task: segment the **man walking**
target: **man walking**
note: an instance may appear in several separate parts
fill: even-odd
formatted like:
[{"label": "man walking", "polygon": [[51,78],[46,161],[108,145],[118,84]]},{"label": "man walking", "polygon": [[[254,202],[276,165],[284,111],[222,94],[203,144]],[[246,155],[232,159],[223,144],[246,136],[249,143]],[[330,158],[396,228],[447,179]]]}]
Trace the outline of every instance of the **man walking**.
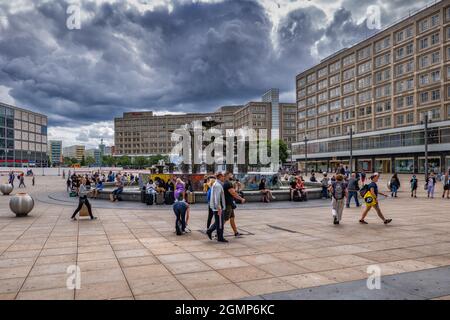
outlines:
[{"label": "man walking", "polygon": [[229,220],[235,236],[236,237],[241,236],[237,229],[235,221],[235,214],[234,210],[236,206],[234,199],[238,200],[243,204],[245,203],[245,199],[240,196],[236,191],[233,184],[233,173],[229,172],[225,172],[225,181],[223,185],[225,200],[225,212],[224,221],[226,222]]},{"label": "man walking", "polygon": [[211,188],[211,193],[210,198],[209,205],[214,215],[215,221],[213,225],[207,230],[207,234],[210,240],[212,240],[212,233],[215,229],[217,232],[217,242],[229,242],[224,238],[223,234],[224,226],[224,219],[225,197],[223,187],[224,180],[224,176],[221,172],[216,175],[216,181]]},{"label": "man walking", "polygon": [[344,177],[341,173],[336,176],[336,181],[332,182],[330,188],[330,192],[332,195],[332,207],[333,223],[336,225],[340,223],[342,217],[344,206],[345,197],[348,197],[347,189],[346,185],[344,181]]},{"label": "man walking", "polygon": [[359,189],[358,180],[356,176],[356,173],[352,173],[352,174],[348,181],[348,194],[346,206],[348,208],[350,208],[350,203],[352,198],[354,198],[355,199],[356,207],[359,207],[360,205],[358,199],[358,193]]}]

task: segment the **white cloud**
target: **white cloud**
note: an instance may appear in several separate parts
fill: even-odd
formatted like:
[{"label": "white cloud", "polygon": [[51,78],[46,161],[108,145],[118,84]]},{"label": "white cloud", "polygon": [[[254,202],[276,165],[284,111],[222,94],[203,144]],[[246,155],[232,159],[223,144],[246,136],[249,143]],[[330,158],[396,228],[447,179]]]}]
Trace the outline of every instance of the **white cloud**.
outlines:
[{"label": "white cloud", "polygon": [[77,144],[81,144],[86,146],[86,148],[97,148],[103,138],[105,145],[114,145],[114,125],[113,121],[104,121],[92,124],[73,127],[74,128],[58,126],[49,127],[48,138],[50,140],[63,140],[63,147],[65,147]]}]

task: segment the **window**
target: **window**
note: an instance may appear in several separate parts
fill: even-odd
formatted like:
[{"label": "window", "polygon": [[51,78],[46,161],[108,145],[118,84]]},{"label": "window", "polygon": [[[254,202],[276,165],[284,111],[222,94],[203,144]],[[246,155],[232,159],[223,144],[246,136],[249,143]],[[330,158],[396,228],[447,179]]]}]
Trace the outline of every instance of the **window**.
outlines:
[{"label": "window", "polygon": [[426,68],[429,64],[429,62],[428,55],[424,56],[421,56],[419,59],[420,62],[419,63],[421,68]]},{"label": "window", "polygon": [[340,100],[338,100],[330,102],[330,111],[340,109],[341,107]]},{"label": "window", "polygon": [[375,90],[375,94],[376,98],[384,97],[386,96],[390,96],[391,94],[391,88],[390,84],[380,87],[377,87]]},{"label": "window", "polygon": [[438,51],[431,54],[431,60],[432,64],[435,64],[440,62],[440,52]]},{"label": "window", "polygon": [[301,98],[305,97],[306,95],[306,89],[302,89],[298,91],[298,97]]},{"label": "window", "polygon": [[298,103],[298,108],[300,109],[306,107],[306,100],[300,100]]},{"label": "window", "polygon": [[313,74],[308,75],[307,78],[307,83],[310,83],[316,80],[316,76],[314,72]]},{"label": "window", "polygon": [[362,78],[358,80],[358,89],[362,89],[367,87],[371,85],[371,81],[372,77],[371,76],[367,76],[367,77]]},{"label": "window", "polygon": [[353,54],[350,55],[343,58],[343,66],[345,67],[355,63],[355,55]]},{"label": "window", "polygon": [[333,73],[340,70],[340,61],[337,61],[337,62],[330,64],[329,69],[330,69],[330,73]]},{"label": "window", "polygon": [[377,68],[385,65],[389,63],[390,63],[390,53],[387,53],[387,54],[380,56],[378,56],[375,60],[375,67]]},{"label": "window", "polygon": [[431,21],[431,27],[435,27],[435,26],[439,25],[440,21],[439,16],[439,14],[435,14],[437,15],[432,16]]},{"label": "window", "polygon": [[312,120],[308,120],[307,123],[307,127],[308,129],[313,128],[317,127],[316,126],[316,119],[310,119]]},{"label": "window", "polygon": [[330,86],[332,86],[339,83],[340,79],[340,74],[336,74],[335,76],[329,78]]},{"label": "window", "polygon": [[419,24],[420,32],[424,32],[425,31],[429,28],[429,24],[428,19],[425,19],[419,22]]},{"label": "window", "polygon": [[434,45],[439,43],[440,41],[439,33],[436,33],[432,35],[431,38],[431,45]]},{"label": "window", "polygon": [[352,69],[345,70],[343,74],[343,78],[345,82],[346,81],[354,78],[355,74],[355,68],[350,68]]},{"label": "window", "polygon": [[327,88],[327,81],[328,83],[327,79],[323,80],[318,83],[318,90],[322,90],[326,88]]},{"label": "window", "polygon": [[360,61],[370,57],[371,55],[371,47],[369,46],[358,51],[358,61]]},{"label": "window", "polygon": [[424,49],[426,49],[428,46],[428,38],[423,38],[419,40],[419,46],[421,50]]},{"label": "window", "polygon": [[328,74],[327,69],[328,71],[327,67],[325,67],[321,69],[318,72],[318,78],[320,78],[327,75]]},{"label": "window", "polygon": [[307,88],[307,93],[308,95],[312,94],[316,92],[316,86],[314,85],[312,85]]},{"label": "window", "polygon": [[350,107],[354,105],[355,103],[355,98],[354,96],[350,96],[343,99],[345,100],[343,102],[344,108]]},{"label": "window", "polygon": [[322,116],[324,117],[319,117],[318,120],[318,126],[326,126],[328,123],[328,117],[326,116]]},{"label": "window", "polygon": [[420,75],[419,80],[420,80],[420,84],[422,85],[426,85],[429,84],[429,78],[428,74],[422,74],[424,75]]},{"label": "window", "polygon": [[361,64],[358,66],[358,74],[360,75],[365,73],[371,71],[372,65],[371,61],[368,61],[368,62]]},{"label": "window", "polygon": [[329,95],[330,99],[333,98],[340,96],[340,87],[339,87],[332,89],[329,91]]},{"label": "window", "polygon": [[426,103],[428,101],[429,97],[429,96],[428,92],[424,92],[420,94],[420,99],[421,103]]},{"label": "window", "polygon": [[440,71],[438,70],[434,71],[431,74],[431,80],[432,82],[436,82],[440,81],[441,77],[440,76]]},{"label": "window", "polygon": [[302,112],[298,112],[298,119],[301,120],[299,119],[304,119],[306,116],[306,111],[300,111]]},{"label": "window", "polygon": [[319,105],[318,108],[318,113],[320,114],[328,112],[328,105],[326,104],[322,104],[324,105]]},{"label": "window", "polygon": [[329,122],[330,124],[335,123],[336,123],[340,122],[341,116],[341,114],[340,113],[336,113],[329,116]]},{"label": "window", "polygon": [[[358,94],[358,103],[363,103],[367,102],[371,100],[371,91],[368,91]],[[344,105],[345,107],[345,102]]]},{"label": "window", "polygon": [[309,117],[314,116],[318,113],[317,112],[316,108],[311,108],[307,110],[307,116]]},{"label": "window", "polygon": [[431,93],[431,100],[433,101],[440,100],[440,90],[433,90]]},{"label": "window", "polygon": [[391,110],[391,101],[389,100],[385,101],[376,103],[375,107],[375,111],[377,114],[380,113],[387,112]]},{"label": "window", "polygon": [[319,103],[324,101],[327,100],[328,97],[327,92],[324,92],[318,95],[318,101]]},{"label": "window", "polygon": [[343,93],[345,94],[353,92],[355,88],[354,87],[354,82],[352,82],[345,84],[343,87]]}]

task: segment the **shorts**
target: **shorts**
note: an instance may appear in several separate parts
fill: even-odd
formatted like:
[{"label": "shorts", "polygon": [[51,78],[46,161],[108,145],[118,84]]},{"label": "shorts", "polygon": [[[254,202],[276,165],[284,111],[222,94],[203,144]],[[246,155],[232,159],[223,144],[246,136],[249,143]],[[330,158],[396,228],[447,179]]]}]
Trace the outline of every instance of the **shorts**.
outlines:
[{"label": "shorts", "polygon": [[235,217],[234,209],[233,208],[231,204],[230,205],[226,205],[224,216],[224,221],[226,221],[230,220],[230,219]]}]

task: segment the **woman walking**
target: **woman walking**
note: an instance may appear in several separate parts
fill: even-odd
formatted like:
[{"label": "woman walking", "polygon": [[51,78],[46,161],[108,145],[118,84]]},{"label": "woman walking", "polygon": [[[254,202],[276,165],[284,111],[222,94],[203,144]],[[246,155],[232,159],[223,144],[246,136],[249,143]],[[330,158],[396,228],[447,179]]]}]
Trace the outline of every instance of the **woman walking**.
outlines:
[{"label": "woman walking", "polygon": [[393,219],[386,219],[382,213],[380,209],[378,195],[380,194],[386,197],[388,196],[378,191],[378,187],[377,182],[379,179],[379,173],[374,173],[370,178],[372,182],[368,186],[368,190],[364,196],[364,201],[365,199],[366,206],[359,221],[362,224],[369,224],[365,220],[366,217],[371,208],[374,208],[381,220],[383,220],[384,224],[389,224]]},{"label": "woman walking", "polygon": [[427,197],[430,198],[434,198],[434,191],[436,182],[436,178],[434,173],[432,172],[429,177],[428,177],[426,186],[427,188]]},{"label": "woman walking", "polygon": [[80,185],[78,193],[79,197],[79,203],[77,208],[73,214],[71,218],[74,221],[76,221],[76,215],[81,209],[83,205],[83,203],[87,207],[91,220],[97,219],[97,218],[93,216],[91,206],[87,196],[89,192],[87,189],[86,184],[86,180],[87,179],[83,178]]},{"label": "woman walking", "polygon": [[390,181],[391,197],[397,197],[397,193],[399,188],[400,188],[400,181],[396,173],[395,172]]}]

